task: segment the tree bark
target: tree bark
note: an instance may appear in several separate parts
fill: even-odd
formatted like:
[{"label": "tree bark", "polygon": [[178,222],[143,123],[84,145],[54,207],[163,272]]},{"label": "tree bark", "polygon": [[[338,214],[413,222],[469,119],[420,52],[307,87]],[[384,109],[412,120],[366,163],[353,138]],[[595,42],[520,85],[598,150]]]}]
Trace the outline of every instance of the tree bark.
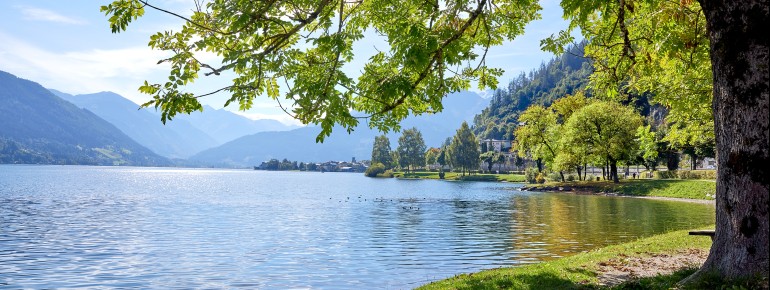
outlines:
[{"label": "tree bark", "polygon": [[713,76],[713,105],[718,166],[716,201],[716,232],[709,256],[701,269],[684,282],[695,281],[704,274],[714,273],[725,279],[753,277],[768,277],[769,245],[768,209],[770,204],[769,191],[770,172],[768,172],[770,139],[768,105],[769,101],[768,40],[768,2],[764,0],[738,1],[713,1],[699,0],[707,20]]},{"label": "tree bark", "polygon": [[609,176],[611,180],[612,178],[613,183],[619,183],[619,181],[617,169],[617,161],[611,158],[609,158],[609,167],[610,165]]}]

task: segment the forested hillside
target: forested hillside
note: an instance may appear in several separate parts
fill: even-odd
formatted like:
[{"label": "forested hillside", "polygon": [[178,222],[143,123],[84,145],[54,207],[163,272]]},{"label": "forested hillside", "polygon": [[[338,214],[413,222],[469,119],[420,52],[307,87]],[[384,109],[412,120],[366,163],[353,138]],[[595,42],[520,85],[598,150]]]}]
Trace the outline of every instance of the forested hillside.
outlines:
[{"label": "forested hillside", "polygon": [[476,135],[484,139],[512,139],[513,130],[518,118],[519,114],[532,104],[550,105],[553,101],[564,96],[586,88],[588,78],[592,71],[592,66],[590,60],[583,57],[583,48],[586,43],[581,43],[569,49],[562,55],[542,64],[539,68],[531,71],[527,74],[523,73],[509,82],[507,86],[496,90],[491,98],[489,106],[479,114],[475,116],[473,130]]},{"label": "forested hillside", "polygon": [[169,161],[138,144],[115,127],[89,111],[80,108],[54,95],[37,83],[19,78],[0,70],[0,163],[53,164],[114,165],[127,165],[146,166],[169,165]]}]

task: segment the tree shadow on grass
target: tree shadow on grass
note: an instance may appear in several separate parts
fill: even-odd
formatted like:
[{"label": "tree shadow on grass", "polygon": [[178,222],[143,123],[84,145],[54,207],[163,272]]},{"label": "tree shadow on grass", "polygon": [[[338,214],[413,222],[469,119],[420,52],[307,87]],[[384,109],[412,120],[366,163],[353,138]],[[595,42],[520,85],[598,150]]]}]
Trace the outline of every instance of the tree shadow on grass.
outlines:
[{"label": "tree shadow on grass", "polygon": [[526,274],[518,274],[484,275],[476,275],[472,274],[466,275],[462,275],[462,281],[457,281],[451,284],[451,289],[539,289],[598,289],[597,285],[589,284],[588,280],[583,283],[577,283],[554,273],[546,273]]}]

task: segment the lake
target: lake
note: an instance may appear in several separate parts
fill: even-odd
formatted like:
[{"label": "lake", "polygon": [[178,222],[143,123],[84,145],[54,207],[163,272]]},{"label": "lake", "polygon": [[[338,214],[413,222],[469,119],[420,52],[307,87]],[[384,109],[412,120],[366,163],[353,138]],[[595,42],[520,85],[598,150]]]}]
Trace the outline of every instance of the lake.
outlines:
[{"label": "lake", "polygon": [[375,179],[352,173],[284,172],[236,170],[111,167],[0,165],[0,288],[60,288],[83,287],[305,289],[406,289],[462,273],[543,261],[664,232],[714,224],[713,205],[631,198],[528,192],[518,190],[523,184],[419,180]]}]

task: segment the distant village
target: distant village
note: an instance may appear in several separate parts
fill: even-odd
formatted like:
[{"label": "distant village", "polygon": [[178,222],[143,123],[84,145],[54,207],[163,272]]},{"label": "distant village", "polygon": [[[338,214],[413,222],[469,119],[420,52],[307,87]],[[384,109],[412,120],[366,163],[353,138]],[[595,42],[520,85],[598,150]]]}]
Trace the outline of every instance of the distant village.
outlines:
[{"label": "distant village", "polygon": [[[351,161],[328,161],[319,163],[313,162],[300,162],[294,161],[273,159],[263,162],[258,166],[253,167],[254,170],[278,171],[305,171],[328,172],[344,172],[363,173],[371,164],[371,160],[365,160],[357,161],[355,157],[351,157]],[[505,162],[500,164],[495,164],[495,169],[499,171],[521,171],[522,162],[516,162],[517,157],[516,152],[512,150],[512,140],[483,139],[485,140],[479,140],[480,147],[485,148],[489,151],[500,153],[505,156]],[[707,157],[699,160],[695,168],[704,169],[715,169],[716,162],[714,158]],[[432,170],[438,170],[441,166],[437,163],[427,165],[425,169]],[[479,166],[479,170],[486,170],[488,163],[482,161]],[[523,160],[523,162],[534,162],[531,160]],[[445,166],[445,170],[452,168],[448,166]],[[639,172],[638,168],[635,170],[631,169],[631,171]]]},{"label": "distant village", "polygon": [[370,166],[370,161],[368,160],[357,161],[354,156],[350,161],[328,161],[320,163],[316,163],[310,162],[308,163],[284,160],[279,162],[276,158],[271,160],[262,162],[259,166],[254,166],[254,170],[286,171],[291,170],[329,172],[353,172],[362,173]]}]

